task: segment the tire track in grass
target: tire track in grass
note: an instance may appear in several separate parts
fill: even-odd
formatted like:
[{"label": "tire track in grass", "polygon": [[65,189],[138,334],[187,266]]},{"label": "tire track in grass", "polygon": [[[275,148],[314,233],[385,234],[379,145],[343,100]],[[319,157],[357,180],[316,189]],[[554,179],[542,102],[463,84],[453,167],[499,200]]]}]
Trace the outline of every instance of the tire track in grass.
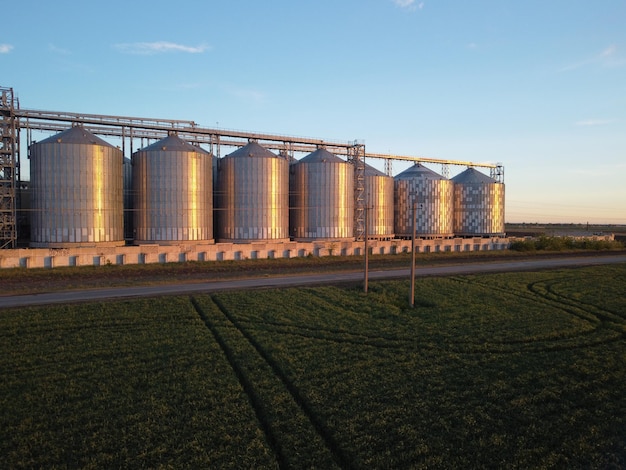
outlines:
[{"label": "tire track in grass", "polygon": [[[526,293],[519,291],[513,291],[509,289],[464,277],[450,277],[451,280],[464,284],[479,286],[492,291],[497,291],[503,294],[555,308],[595,326],[593,329],[550,338],[516,340],[498,344],[537,346],[536,352],[545,351],[557,351],[579,349],[612,343],[621,339],[624,335],[623,331],[611,326],[606,316],[613,314],[599,307],[574,300],[552,291],[554,285],[570,278],[552,278],[531,282],[526,285]],[[613,323],[620,324],[618,316],[618,321]]]},{"label": "tire track in grass", "polygon": [[557,303],[567,306],[572,306],[598,318],[602,323],[611,323],[624,325],[625,319],[618,313],[591,303],[584,302],[580,300],[572,298],[558,291],[557,288],[563,283],[569,281],[568,277],[541,282],[536,282],[529,286],[529,290],[545,298]]},{"label": "tire track in grass", "polygon": [[191,297],[191,303],[224,352],[250,400],[252,406],[281,468],[351,468],[348,459],[339,452],[337,447],[320,425],[302,400],[298,392],[263,350],[245,330],[241,328],[228,312],[215,298],[206,296],[207,302],[211,302],[212,307]]},{"label": "tire track in grass", "polygon": [[[523,336],[515,338],[488,339],[490,341],[465,339],[461,340],[443,335],[430,341],[417,343],[414,337],[391,336],[356,333],[347,329],[311,327],[292,323],[264,320],[237,320],[241,329],[263,325],[269,331],[282,335],[288,335],[307,339],[331,342],[341,344],[353,344],[360,347],[370,347],[380,349],[393,349],[411,351],[433,351],[440,350],[469,355],[484,354],[516,354],[522,352],[537,353],[549,351],[573,350],[611,343],[619,340],[623,336],[618,330],[602,328],[602,321],[588,309],[582,309],[579,304],[565,305],[551,298],[539,295],[527,286],[518,290],[507,288],[462,276],[455,276],[448,278],[453,282],[464,285],[476,287],[490,291],[496,291],[511,298],[556,309],[590,323],[596,327],[587,330],[581,329],[563,333],[535,336]],[[319,309],[327,310],[331,307],[327,298],[316,294]],[[345,313],[350,314],[352,310],[346,309]]]},{"label": "tire track in grass", "polygon": [[[270,331],[277,334],[295,336],[311,340],[325,341],[340,344],[353,344],[360,347],[369,347],[383,350],[392,349],[410,351],[448,351],[463,354],[473,355],[478,354],[515,354],[521,352],[539,352],[578,349],[619,340],[621,336],[614,335],[597,337],[599,333],[597,329],[552,337],[509,339],[505,341],[492,341],[488,342],[467,340],[461,341],[450,341],[446,338],[441,338],[436,341],[416,344],[414,337],[392,337],[381,335],[358,334],[339,329],[316,328],[277,322],[241,320],[239,324],[243,329],[247,325],[263,325]],[[528,301],[541,302],[550,307],[554,307],[553,303],[535,297],[515,295]],[[480,286],[489,288],[479,283],[471,283]],[[502,289],[503,293],[511,294],[506,290]],[[469,281],[460,281],[469,284]],[[588,339],[581,343],[584,338]]]},{"label": "tire track in grass", "polygon": [[268,421],[264,408],[261,403],[261,398],[243,368],[239,366],[236,352],[230,348],[228,344],[209,319],[201,307],[193,297],[190,298],[191,303],[205,325],[209,329],[229,363],[249,400],[269,444],[275,454],[278,464],[280,468],[288,468],[285,464],[285,458],[281,447],[276,438]]},{"label": "tire track in grass", "polygon": [[[333,462],[343,468],[349,469],[353,468],[352,461],[334,440],[330,431],[318,417],[309,404],[304,398],[297,387],[292,383],[286,375],[267,352],[263,348],[234,317],[222,303],[215,296],[211,296],[212,301],[218,307],[225,317],[240,333],[254,349],[258,355],[271,370],[276,378],[279,379],[282,385],[290,395],[293,403],[297,405],[301,413],[305,416],[317,435],[323,442],[327,450],[332,456]],[[312,467],[303,462],[299,462],[299,466],[304,467]]]}]

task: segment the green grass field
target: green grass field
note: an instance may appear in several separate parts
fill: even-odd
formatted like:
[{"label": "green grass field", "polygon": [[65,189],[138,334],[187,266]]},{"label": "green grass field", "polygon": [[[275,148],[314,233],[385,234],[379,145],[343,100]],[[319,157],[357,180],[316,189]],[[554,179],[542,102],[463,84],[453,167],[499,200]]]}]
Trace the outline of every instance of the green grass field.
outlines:
[{"label": "green grass field", "polygon": [[0,311],[0,467],[5,468],[333,468],[625,468],[626,459],[626,264],[565,270],[417,279],[415,310],[408,307],[408,281],[371,282],[368,296],[352,287],[294,288],[11,310]]}]

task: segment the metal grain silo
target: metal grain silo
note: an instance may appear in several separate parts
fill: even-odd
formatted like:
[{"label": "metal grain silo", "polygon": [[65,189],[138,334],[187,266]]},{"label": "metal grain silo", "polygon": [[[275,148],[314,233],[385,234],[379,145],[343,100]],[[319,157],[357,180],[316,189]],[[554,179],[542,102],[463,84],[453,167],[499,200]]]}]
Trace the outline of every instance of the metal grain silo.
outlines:
[{"label": "metal grain silo", "polygon": [[134,233],[135,242],[156,242],[162,244],[169,244],[185,241],[213,241],[213,196],[212,155],[201,148],[186,142],[175,135],[169,136],[138,151],[133,155]]},{"label": "metal grain silo", "polygon": [[120,150],[82,128],[76,126],[30,146],[30,172],[32,195],[31,247],[59,247],[94,244],[115,246],[124,244],[123,213],[123,156]]},{"label": "metal grain silo", "polygon": [[290,234],[296,240],[306,241],[317,240],[354,239],[354,166],[322,148],[317,150],[291,165],[290,176],[291,185],[290,210]]},{"label": "metal grain silo", "polygon": [[416,236],[423,237],[448,237],[453,235],[453,183],[449,180],[420,164],[416,164],[394,177],[395,199],[395,233],[397,237],[410,238],[412,234],[412,225],[413,203],[416,202]]},{"label": "metal grain silo", "polygon": [[368,237],[385,239],[394,237],[394,179],[378,170],[366,164],[364,173],[365,185],[365,199],[368,210],[367,217],[367,225]]},{"label": "metal grain silo", "polygon": [[453,178],[454,188],[454,233],[459,236],[497,236],[504,235],[504,184],[472,168],[469,168]]},{"label": "metal grain silo", "polygon": [[216,205],[218,225],[217,230],[217,238],[224,242],[275,241],[285,241],[289,239],[289,163],[287,159],[277,155],[264,148],[255,141],[250,141],[247,145],[219,160],[217,167],[217,180]]}]

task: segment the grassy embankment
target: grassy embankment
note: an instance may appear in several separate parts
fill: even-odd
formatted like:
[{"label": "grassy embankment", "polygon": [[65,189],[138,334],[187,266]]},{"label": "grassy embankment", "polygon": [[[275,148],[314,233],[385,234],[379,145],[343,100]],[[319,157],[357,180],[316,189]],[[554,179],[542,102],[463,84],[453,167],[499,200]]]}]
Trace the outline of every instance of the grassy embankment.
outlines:
[{"label": "grassy embankment", "polygon": [[486,468],[623,468],[626,464],[626,303],[626,264],[565,270],[417,279],[416,309],[407,306],[408,281],[373,282],[368,296],[356,288],[299,288],[8,310],[0,315],[0,452],[3,468],[103,467],[244,468],[333,468]]}]

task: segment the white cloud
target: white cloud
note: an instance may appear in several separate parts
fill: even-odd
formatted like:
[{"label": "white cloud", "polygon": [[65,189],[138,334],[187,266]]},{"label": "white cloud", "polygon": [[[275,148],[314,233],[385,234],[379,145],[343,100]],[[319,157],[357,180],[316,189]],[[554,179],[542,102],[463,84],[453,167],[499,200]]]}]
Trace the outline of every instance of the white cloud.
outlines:
[{"label": "white cloud", "polygon": [[174,52],[197,53],[201,53],[210,48],[206,45],[190,46],[164,41],[159,41],[155,42],[146,42],[128,43],[116,44],[115,48],[125,53],[144,55],[152,55],[160,53]]},{"label": "white cloud", "polygon": [[578,126],[581,127],[585,127],[600,126],[610,124],[614,122],[614,120],[610,119],[585,119],[587,120],[582,120],[575,123],[577,127]]},{"label": "white cloud", "polygon": [[416,0],[392,0],[394,4],[400,8],[402,8],[408,10],[414,10],[418,9],[421,10],[424,8],[425,2],[421,1],[423,2],[416,3]]},{"label": "white cloud", "polygon": [[620,67],[626,65],[626,60],[622,57],[619,56],[618,49],[614,44],[607,47],[599,53],[594,56],[565,66],[561,68],[562,72],[576,70],[584,67],[596,65],[607,67]]},{"label": "white cloud", "polygon": [[257,90],[228,86],[227,91],[232,95],[242,101],[257,105],[267,103],[267,98],[266,94]]},{"label": "white cloud", "polygon": [[611,45],[605,49],[600,55],[600,57],[609,57],[614,56],[617,51],[617,47],[615,45]]},{"label": "white cloud", "polygon": [[13,49],[13,45],[7,44],[0,44],[0,54],[4,54],[8,53]]},{"label": "white cloud", "polygon": [[626,58],[622,55],[620,55],[618,49],[616,45],[611,45],[602,52],[599,57],[600,63],[605,67],[621,67],[626,65]]},{"label": "white cloud", "polygon": [[70,55],[71,53],[71,51],[67,49],[61,48],[51,43],[48,46],[49,50],[55,53],[62,55]]},{"label": "white cloud", "polygon": [[593,61],[587,60],[578,62],[575,63],[571,63],[562,67],[560,70],[562,72],[566,72],[576,70],[581,68],[591,63]]}]

